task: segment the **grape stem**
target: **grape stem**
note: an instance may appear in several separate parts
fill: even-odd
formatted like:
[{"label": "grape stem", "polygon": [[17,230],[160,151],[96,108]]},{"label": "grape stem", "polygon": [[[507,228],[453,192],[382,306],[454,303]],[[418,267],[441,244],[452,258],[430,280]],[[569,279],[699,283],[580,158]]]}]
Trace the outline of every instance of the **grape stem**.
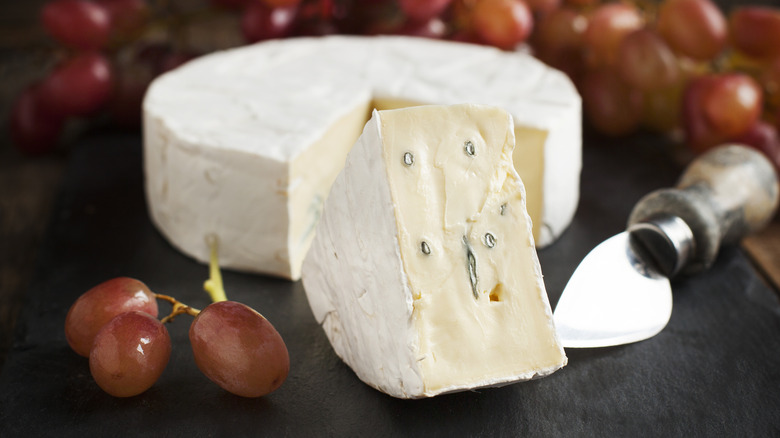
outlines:
[{"label": "grape stem", "polygon": [[173,305],[171,313],[162,319],[161,318],[161,323],[167,323],[172,321],[177,316],[184,313],[188,314],[192,316],[197,316],[200,312],[200,310],[189,306],[181,302],[170,296],[159,294],[155,294],[155,297],[162,300],[167,301]]},{"label": "grape stem", "polygon": [[210,278],[204,282],[204,290],[208,292],[213,302],[227,301],[226,293],[225,293],[218,261],[218,240],[215,234],[209,234],[206,238],[206,242],[209,246],[210,250],[210,258],[209,262],[210,272]]},{"label": "grape stem", "polygon": [[[204,282],[204,290],[208,292],[213,302],[224,301],[228,301],[224,289],[218,262],[218,240],[215,235],[211,234],[206,237],[206,241],[210,248],[210,259],[209,263],[210,269],[210,278]],[[177,316],[185,313],[196,317],[201,311],[189,306],[168,295],[155,294],[156,298],[166,301],[172,304],[172,312],[161,320],[161,323],[167,323],[172,321]]]}]

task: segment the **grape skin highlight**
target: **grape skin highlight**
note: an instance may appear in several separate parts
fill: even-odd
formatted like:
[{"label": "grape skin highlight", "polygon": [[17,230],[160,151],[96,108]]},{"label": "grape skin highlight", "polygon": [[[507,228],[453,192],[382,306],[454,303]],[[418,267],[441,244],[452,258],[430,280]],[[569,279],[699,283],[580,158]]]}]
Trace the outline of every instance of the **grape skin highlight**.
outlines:
[{"label": "grape skin highlight", "polygon": [[161,322],[147,313],[136,311],[119,314],[102,328],[95,338],[89,357],[90,371],[97,384],[107,393],[116,397],[128,397],[140,394],[148,389],[157,381],[167,365],[171,351],[171,341],[167,330]]},{"label": "grape skin highlight", "polygon": [[444,10],[448,7],[452,0],[399,0],[400,9],[411,19],[418,22],[425,22],[442,14]]},{"label": "grape skin highlight", "polygon": [[699,60],[709,60],[715,57],[723,48],[726,42],[727,34],[727,26],[726,19],[716,5],[709,0],[666,0],[661,5],[658,18],[658,28],[661,34],[673,49],[686,56]]},{"label": "grape skin highlight", "polygon": [[618,49],[624,37],[628,34],[644,26],[644,20],[637,7],[633,5],[624,3],[606,3],[596,8],[590,16],[589,23],[584,35],[584,41],[588,62],[593,67],[613,66],[617,64]]},{"label": "grape skin highlight", "polygon": [[65,326],[65,332],[68,343],[75,352],[81,356],[88,357],[95,337],[102,327],[116,316],[123,313],[134,310],[142,311],[157,318],[158,312],[157,302],[153,294],[145,284],[138,280],[126,277],[118,277],[99,284],[80,296],[71,306],[66,317]]},{"label": "grape skin highlight", "polygon": [[65,117],[87,115],[99,109],[110,97],[113,86],[113,74],[109,59],[98,52],[86,52],[77,55],[57,66],[51,74],[42,81],[40,89],[40,97],[47,110]]},{"label": "grape skin highlight", "polygon": [[533,28],[533,17],[530,9],[523,0],[483,0],[474,6],[471,19],[476,33],[482,40],[501,49],[510,50],[528,38]]},{"label": "grape skin highlight", "polygon": [[111,18],[108,11],[101,5],[93,2],[82,0],[56,0],[45,4],[41,11],[41,22],[49,34],[56,40],[69,48],[83,50],[94,50],[104,47],[108,42],[111,29]]},{"label": "grape skin highlight", "polygon": [[241,28],[245,39],[251,43],[274,38],[282,38],[288,35],[292,30],[299,11],[296,6],[271,8],[261,3],[253,3],[246,8],[243,13],[241,19]]},{"label": "grape skin highlight", "polygon": [[715,80],[712,86],[701,102],[702,107],[711,126],[720,134],[727,137],[732,137],[743,134],[758,121],[763,105],[761,87],[755,80],[746,74],[731,73],[714,75]]}]

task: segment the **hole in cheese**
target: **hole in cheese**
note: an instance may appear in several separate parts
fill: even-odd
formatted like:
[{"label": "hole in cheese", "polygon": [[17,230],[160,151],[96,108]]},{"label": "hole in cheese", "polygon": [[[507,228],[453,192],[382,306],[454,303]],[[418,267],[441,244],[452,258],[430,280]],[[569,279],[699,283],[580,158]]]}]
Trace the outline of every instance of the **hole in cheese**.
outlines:
[{"label": "hole in cheese", "polygon": [[497,302],[501,301],[504,294],[504,287],[502,283],[498,283],[491,291],[489,295],[490,301],[493,302]]}]

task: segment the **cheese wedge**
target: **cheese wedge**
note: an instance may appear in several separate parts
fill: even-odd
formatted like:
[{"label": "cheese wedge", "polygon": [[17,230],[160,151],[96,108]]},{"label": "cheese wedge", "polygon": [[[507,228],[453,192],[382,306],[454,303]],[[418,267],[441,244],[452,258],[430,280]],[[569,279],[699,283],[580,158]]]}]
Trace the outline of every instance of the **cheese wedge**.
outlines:
[{"label": "cheese wedge", "polygon": [[536,241],[543,245],[552,242],[569,224],[578,202],[581,159],[580,98],[568,78],[525,54],[505,52],[482,46],[407,37],[358,37],[336,36],[272,41],[212,54],[192,61],[154,81],[144,100],[144,162],[148,205],[153,222],[173,246],[203,262],[209,260],[204,235],[218,235],[223,267],[299,279],[301,263],[308,249],[325,197],[349,150],[361,132],[373,108],[384,109],[420,104],[482,103],[503,107],[514,117],[516,137],[522,140],[515,152],[517,169],[527,185],[528,209],[534,223]]},{"label": "cheese wedge", "polygon": [[415,398],[486,386],[496,386],[548,375],[566,364],[567,359],[556,336],[525,203],[525,189],[511,161],[515,140],[511,115],[496,107],[466,104],[450,106],[429,106],[374,112],[331,190],[310,251],[303,264],[303,284],[316,320],[322,325],[334,349],[364,382],[394,397]]}]

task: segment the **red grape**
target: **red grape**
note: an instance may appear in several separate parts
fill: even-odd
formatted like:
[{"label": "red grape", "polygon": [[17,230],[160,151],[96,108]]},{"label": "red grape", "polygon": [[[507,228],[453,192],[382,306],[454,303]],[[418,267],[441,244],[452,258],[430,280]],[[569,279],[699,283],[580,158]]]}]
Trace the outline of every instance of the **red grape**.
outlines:
[{"label": "red grape", "polygon": [[711,127],[725,137],[732,137],[742,134],[758,120],[762,107],[762,91],[758,83],[748,75],[735,73],[712,76],[716,78],[700,102]]},{"label": "red grape", "polygon": [[79,116],[86,115],[100,108],[109,99],[113,83],[113,76],[109,61],[103,56],[97,53],[82,53],[58,66],[41,84],[41,99],[46,108],[63,116]]},{"label": "red grape", "polygon": [[505,50],[512,50],[520,43],[527,39],[533,29],[533,19],[530,9],[523,0],[481,0],[473,6],[471,19],[475,33],[486,43]]},{"label": "red grape", "polygon": [[296,6],[290,7],[270,8],[263,4],[259,3],[252,3],[244,10],[241,21],[242,30],[245,38],[249,43],[270,39],[288,36],[291,32],[295,23],[297,12]]},{"label": "red grape", "polygon": [[584,69],[584,59],[582,55],[583,35],[588,25],[588,20],[584,15],[573,9],[564,7],[556,10],[543,17],[538,23],[534,37],[535,55],[548,64],[563,71],[576,81]]},{"label": "red grape", "polygon": [[447,27],[445,23],[440,18],[433,18],[424,22],[411,21],[404,24],[401,28],[394,32],[394,34],[437,39],[443,38],[446,33]]},{"label": "red grape", "polygon": [[243,397],[259,397],[274,391],[283,383],[289,373],[289,355],[283,340],[274,327],[261,315],[246,305],[230,301],[220,301],[207,306],[193,321],[189,331],[191,344],[197,366],[207,377],[229,392]]},{"label": "red grape", "polygon": [[55,147],[63,128],[63,119],[59,116],[51,114],[39,103],[39,93],[37,87],[33,86],[23,91],[17,99],[11,110],[10,129],[11,137],[18,148],[25,153],[33,155],[45,153],[51,150]]},{"label": "red grape", "polygon": [[[342,3],[336,3],[332,0],[319,0],[317,1],[300,3],[300,6],[291,6],[286,8],[289,10],[294,10],[295,14],[291,18],[290,28],[285,30],[285,35],[308,36],[321,36],[334,34],[340,32],[335,22],[338,21],[340,25],[349,27],[354,24],[345,20],[346,9],[342,8]],[[286,24],[286,20],[281,20],[282,24]],[[265,26],[270,28],[275,26]]]},{"label": "red grape", "polygon": [[103,326],[96,336],[89,357],[90,371],[97,384],[106,392],[115,397],[128,397],[140,394],[148,389],[157,381],[167,365],[171,351],[171,341],[168,331],[162,323],[149,314],[139,311],[132,311],[119,314]]},{"label": "red grape", "polygon": [[66,317],[65,326],[65,333],[68,343],[75,352],[83,356],[88,356],[96,335],[103,325],[119,314],[134,310],[142,311],[156,317],[158,313],[158,306],[154,295],[145,284],[135,279],[124,277],[118,277],[102,283],[92,288],[78,298],[70,308]]},{"label": "red grape", "polygon": [[710,93],[713,86],[717,83],[718,79],[711,75],[704,75],[690,81],[683,94],[682,111],[683,126],[686,138],[686,142],[689,147],[696,152],[703,152],[719,144],[724,143],[727,139],[715,130],[710,124],[705,113],[703,104],[704,100]]},{"label": "red grape", "polygon": [[618,136],[630,133],[638,127],[641,119],[642,105],[642,97],[640,92],[627,86],[614,71],[604,69],[588,72],[583,79],[581,87],[585,114],[596,129],[602,133],[613,136]]},{"label": "red grape", "polygon": [[780,10],[774,8],[754,6],[737,8],[731,14],[729,20],[729,28],[732,42],[737,49],[750,56],[762,58],[780,54]]},{"label": "red grape", "polygon": [[759,119],[753,126],[744,133],[731,141],[748,145],[760,151],[772,162],[776,169],[780,172],[780,138],[776,127]]},{"label": "red grape", "polygon": [[41,11],[41,20],[45,28],[52,37],[67,47],[84,50],[94,50],[105,46],[108,42],[111,29],[111,18],[108,11],[101,5],[90,1],[80,0],[54,0],[44,5]]},{"label": "red grape", "polygon": [[150,15],[150,10],[146,0],[97,0],[97,2],[107,10],[111,18],[112,28],[112,32],[115,36],[122,37],[127,37],[142,29],[148,20]]},{"label": "red grape", "polygon": [[724,47],[727,35],[727,24],[725,18],[719,8],[709,0],[665,0],[660,7],[657,22],[659,32],[674,50],[686,56],[700,60],[708,60],[714,58]]},{"label": "red grape", "polygon": [[617,59],[618,48],[624,37],[631,32],[642,27],[644,22],[636,6],[622,3],[609,3],[600,6],[592,13],[584,38],[589,63],[593,66],[615,66]]},{"label": "red grape", "polygon": [[453,0],[399,0],[399,4],[401,9],[407,17],[414,21],[425,22],[439,16],[450,4]]},{"label": "red grape", "polygon": [[587,28],[588,24],[587,18],[582,14],[575,10],[570,8],[560,8],[550,13],[538,22],[534,37],[534,41],[540,51],[545,52],[550,52],[570,48],[581,48],[583,35]]},{"label": "red grape", "polygon": [[623,40],[619,48],[617,68],[622,77],[628,85],[644,91],[657,90],[671,86],[680,79],[680,73],[675,55],[660,36],[650,29],[644,28],[628,34]]}]

